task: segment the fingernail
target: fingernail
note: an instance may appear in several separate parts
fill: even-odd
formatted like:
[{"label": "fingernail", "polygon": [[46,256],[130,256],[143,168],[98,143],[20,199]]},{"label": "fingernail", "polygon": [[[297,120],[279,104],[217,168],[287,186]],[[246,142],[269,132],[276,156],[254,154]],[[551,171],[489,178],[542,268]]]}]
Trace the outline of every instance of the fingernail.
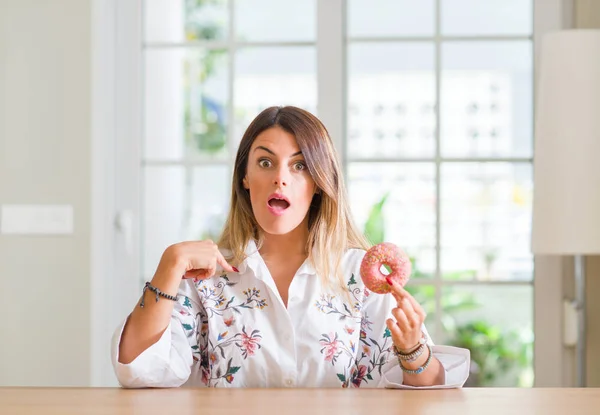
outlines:
[{"label": "fingernail", "polygon": [[239,273],[239,271],[236,267],[232,267],[234,271]]},{"label": "fingernail", "polygon": [[386,277],[386,280],[388,284],[393,286],[394,284],[393,285],[393,281],[390,277]]}]

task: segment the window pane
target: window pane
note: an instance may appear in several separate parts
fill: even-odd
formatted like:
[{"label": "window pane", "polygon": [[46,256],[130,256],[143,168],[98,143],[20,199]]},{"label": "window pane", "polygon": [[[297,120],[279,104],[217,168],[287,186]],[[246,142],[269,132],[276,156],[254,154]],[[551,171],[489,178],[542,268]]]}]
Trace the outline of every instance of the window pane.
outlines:
[{"label": "window pane", "polygon": [[144,176],[143,233],[142,237],[143,275],[149,278],[153,275],[163,252],[170,244],[180,241],[183,234],[183,217],[185,196],[185,169],[181,167],[148,167],[143,170]]},{"label": "window pane", "polygon": [[235,130],[235,137],[238,142],[245,130],[254,117],[265,108],[276,105],[294,105],[315,114],[317,102],[316,61],[316,51],[314,47],[265,47],[242,49],[236,55],[234,97],[236,121]]},{"label": "window pane", "polygon": [[441,0],[442,30],[442,35],[532,35],[533,9],[531,0]]},{"label": "window pane", "polygon": [[433,36],[435,28],[434,0],[348,0],[348,32],[350,37],[379,37],[402,36]]},{"label": "window pane", "polygon": [[466,348],[471,351],[471,374],[465,386],[496,386],[529,387],[533,385],[533,287],[529,285],[509,286],[486,286],[442,286],[442,335],[436,343]]},{"label": "window pane", "polygon": [[171,244],[185,240],[198,240],[211,239],[216,240],[225,221],[230,193],[230,183],[229,168],[225,165],[213,165],[186,169],[181,166],[157,167],[152,166],[144,168],[144,192],[142,248],[144,261],[143,266],[144,277],[151,277],[154,272],[164,250]]},{"label": "window pane", "polygon": [[532,46],[530,41],[515,42],[452,42],[444,43],[442,49],[441,110],[441,149],[443,156],[458,157],[529,157],[532,153],[532,122],[533,118],[532,103]]},{"label": "window pane", "polygon": [[441,164],[441,270],[444,278],[460,280],[470,279],[485,280],[531,280],[533,275],[533,259],[530,252],[530,241],[532,198],[532,168],[530,163],[451,163]]},{"label": "window pane", "polygon": [[431,43],[362,44],[358,43],[349,46],[348,91],[349,96],[348,113],[348,134],[347,149],[350,158],[389,157],[433,157],[435,149],[435,93],[434,48]]},{"label": "window pane", "polygon": [[198,157],[213,158],[226,153],[226,139],[228,83],[227,54],[221,50],[149,49],[146,53],[145,77],[144,154],[147,159],[178,159]]},{"label": "window pane", "polygon": [[295,41],[316,41],[316,0],[235,0],[235,27],[237,39],[241,41],[261,41],[272,42]]},{"label": "window pane", "polygon": [[192,0],[144,0],[144,15],[145,41],[150,42],[180,42],[196,40],[221,40],[226,38],[228,34],[228,0],[212,0],[208,1]]},{"label": "window pane", "polygon": [[[372,243],[378,243],[384,241],[393,242],[403,249],[412,259],[414,263],[412,278],[431,277],[435,270],[435,169],[433,164],[425,163],[350,163],[348,169],[350,202],[355,220],[360,229],[368,236]],[[379,209],[385,194],[389,194]]]},{"label": "window pane", "polygon": [[225,165],[211,165],[213,166],[194,167],[192,175],[192,182],[188,188],[188,200],[185,238],[195,240],[211,239],[216,242],[220,235],[227,216],[231,194],[231,180],[229,167]]}]

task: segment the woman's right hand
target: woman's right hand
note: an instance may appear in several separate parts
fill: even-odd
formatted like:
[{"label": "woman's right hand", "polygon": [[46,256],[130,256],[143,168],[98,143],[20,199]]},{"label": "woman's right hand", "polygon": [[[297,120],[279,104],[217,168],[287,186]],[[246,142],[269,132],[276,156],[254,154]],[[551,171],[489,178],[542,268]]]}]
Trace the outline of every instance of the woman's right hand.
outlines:
[{"label": "woman's right hand", "polygon": [[[172,295],[176,295],[182,278],[189,278],[206,279],[212,277],[216,272],[218,264],[227,272],[238,272],[236,268],[232,267],[224,258],[213,241],[207,240],[205,241],[197,241],[183,242],[172,245],[164,251],[151,284],[163,292]],[[148,298],[143,309],[137,303],[124,328],[119,346],[119,362],[125,364],[130,363],[145,350],[158,341],[168,326],[174,305],[174,301],[156,301],[153,293],[143,292]]]},{"label": "woman's right hand", "polygon": [[157,270],[157,274],[161,274],[160,270],[173,269],[175,266],[175,271],[184,278],[207,279],[215,275],[218,264],[226,271],[231,272],[239,272],[236,268],[230,265],[223,256],[219,250],[217,245],[211,240],[204,241],[190,241],[182,242],[169,246],[165,251],[162,257]]}]

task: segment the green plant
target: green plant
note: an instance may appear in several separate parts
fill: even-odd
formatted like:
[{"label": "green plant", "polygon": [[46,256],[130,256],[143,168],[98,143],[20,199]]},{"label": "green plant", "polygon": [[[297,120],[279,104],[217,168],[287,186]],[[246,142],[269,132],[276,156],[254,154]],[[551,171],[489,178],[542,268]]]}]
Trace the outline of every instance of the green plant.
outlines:
[{"label": "green plant", "polygon": [[[226,141],[226,128],[222,118],[222,109],[217,104],[202,96],[198,97],[188,89],[185,92],[186,98],[184,117],[184,122],[186,134],[186,141],[195,145],[200,151],[208,153],[215,153],[224,148]],[[191,101],[200,98],[199,111],[192,115]]]},{"label": "green plant", "polygon": [[389,195],[389,191],[376,203],[372,207],[364,228],[364,233],[367,239],[373,244],[384,242],[385,234],[383,208]]},{"label": "green plant", "polygon": [[[514,330],[504,331],[482,320],[476,320],[458,326],[449,342],[455,346],[470,349],[472,361],[476,363],[474,374],[476,378],[471,380],[472,384],[481,386],[496,385],[499,378],[517,368],[525,368],[529,365],[532,346],[531,342],[523,338]],[[514,384],[514,374],[507,383]]]},{"label": "green plant", "polygon": [[[199,65],[195,63],[187,62],[185,69],[184,96],[184,127],[186,144],[193,145],[202,152],[212,154],[219,152],[226,146],[226,122],[225,118],[226,108],[217,100],[212,98],[195,85],[202,85],[214,74],[219,62],[225,54],[225,50],[208,49],[201,55],[192,55],[201,61]],[[185,26],[186,40],[215,40],[223,36],[224,25],[211,21],[207,22],[200,18],[204,7],[211,5],[224,5],[224,0],[185,0]]]},{"label": "green plant", "polygon": [[206,14],[206,10],[202,10],[209,6],[226,6],[226,0],[185,0],[185,32],[187,40],[212,40],[223,37],[226,27],[224,23],[218,24],[214,21],[208,23],[202,20],[203,14]]}]

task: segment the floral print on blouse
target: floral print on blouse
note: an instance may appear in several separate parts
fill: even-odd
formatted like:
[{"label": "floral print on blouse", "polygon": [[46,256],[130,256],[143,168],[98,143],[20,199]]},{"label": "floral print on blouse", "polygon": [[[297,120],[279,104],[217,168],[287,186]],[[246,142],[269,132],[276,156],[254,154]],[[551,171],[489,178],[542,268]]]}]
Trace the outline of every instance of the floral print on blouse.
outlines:
[{"label": "floral print on blouse", "polygon": [[[323,289],[319,276],[307,260],[298,270],[289,287],[288,306],[284,305],[273,280],[253,241],[246,248],[247,259],[239,266],[240,273],[219,273],[207,280],[182,280],[170,324],[160,339],[129,364],[118,363],[118,347],[124,323],[117,330],[113,339],[112,358],[118,382],[125,387],[175,387],[179,386],[240,387],[402,387],[402,372],[392,351],[393,341],[385,323],[395,305],[394,296],[374,294],[364,287],[359,273],[360,263],[365,252],[357,249],[348,250],[341,263],[346,278],[346,293],[334,293]],[[434,356],[440,360],[446,372],[444,387],[461,387],[467,379],[469,367],[469,354],[467,350],[444,346],[433,346]]]}]

